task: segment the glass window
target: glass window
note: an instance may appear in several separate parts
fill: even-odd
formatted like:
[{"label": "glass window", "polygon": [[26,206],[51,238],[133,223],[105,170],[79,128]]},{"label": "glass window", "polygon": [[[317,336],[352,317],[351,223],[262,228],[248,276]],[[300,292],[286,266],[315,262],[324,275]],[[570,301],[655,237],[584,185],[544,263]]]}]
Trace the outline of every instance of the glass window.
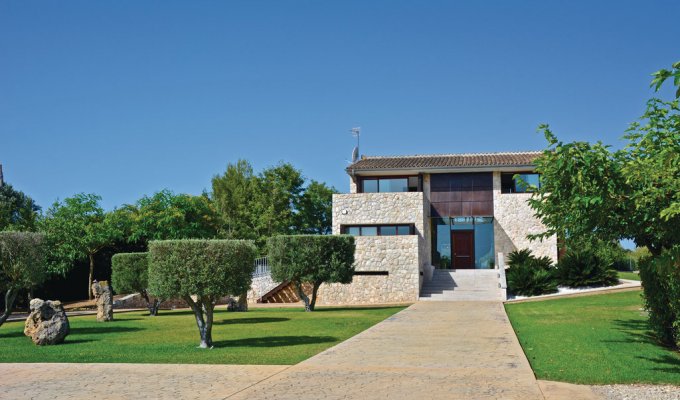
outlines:
[{"label": "glass window", "polygon": [[347,230],[347,234],[357,236],[361,235],[360,234],[360,228],[355,226],[351,227],[348,227]]},{"label": "glass window", "polygon": [[539,188],[540,188],[540,183],[539,174],[518,174],[515,178],[515,189],[517,193],[532,192]]},{"label": "glass window", "polygon": [[493,268],[494,264],[494,229],[492,223],[483,223],[477,224],[474,225],[474,240],[475,262],[475,267],[485,269]]},{"label": "glass window", "polygon": [[413,176],[415,177],[409,177],[408,180],[408,191],[411,192],[416,192],[418,191],[419,183],[419,177],[417,176]]},{"label": "glass window", "polygon": [[436,267],[446,269],[451,268],[451,241],[450,224],[448,218],[432,218],[433,246],[433,263]]},{"label": "glass window", "polygon": [[381,226],[380,229],[380,235],[385,236],[397,235],[397,227],[395,226]]},{"label": "glass window", "polygon": [[397,227],[397,231],[398,235],[410,235],[411,233],[411,231],[410,226],[406,225],[401,225]]},{"label": "glass window", "polygon": [[372,179],[368,180],[364,180],[362,181],[363,185],[363,192],[366,193],[374,193],[378,192],[378,180],[376,179]]},{"label": "glass window", "polygon": [[396,179],[379,179],[379,192],[408,192],[408,178],[398,178]]},{"label": "glass window", "polygon": [[363,227],[361,227],[361,236],[377,236],[378,232],[377,227],[373,226],[374,227],[365,226]]}]

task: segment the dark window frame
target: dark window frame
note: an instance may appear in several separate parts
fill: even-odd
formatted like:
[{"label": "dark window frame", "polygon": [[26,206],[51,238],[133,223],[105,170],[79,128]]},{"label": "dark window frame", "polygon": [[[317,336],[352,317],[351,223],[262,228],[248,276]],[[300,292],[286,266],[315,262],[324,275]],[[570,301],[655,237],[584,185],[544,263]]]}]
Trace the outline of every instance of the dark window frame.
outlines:
[{"label": "dark window frame", "polygon": [[[357,193],[364,193],[364,181],[370,181],[374,180],[377,181],[378,192],[367,192],[370,193],[407,193],[422,192],[423,183],[422,185],[423,178],[421,174],[413,175],[375,176],[359,177],[357,184]],[[407,189],[411,188],[408,184],[408,178],[417,178],[417,186],[415,191],[408,190],[407,192],[384,192],[380,190],[380,180],[393,179],[407,179]]]},{"label": "dark window frame", "polygon": [[[403,223],[399,224],[363,224],[341,225],[341,234],[349,234],[348,232],[350,228],[359,228],[360,230],[358,236],[364,236],[362,233],[362,228],[376,228],[377,232],[377,235],[365,235],[368,236],[406,236],[415,235],[415,224],[409,223]],[[393,227],[397,230],[395,235],[381,235],[381,227]],[[406,234],[399,234],[399,227],[404,227],[404,226],[408,227],[410,233]]]},{"label": "dark window frame", "polygon": [[539,179],[539,189],[540,187],[540,182],[541,174],[537,173],[533,171],[519,171],[515,172],[501,172],[501,194],[521,194],[532,193],[536,192],[530,188],[521,191],[517,189],[518,185],[517,179],[514,177],[517,175],[537,175]]}]

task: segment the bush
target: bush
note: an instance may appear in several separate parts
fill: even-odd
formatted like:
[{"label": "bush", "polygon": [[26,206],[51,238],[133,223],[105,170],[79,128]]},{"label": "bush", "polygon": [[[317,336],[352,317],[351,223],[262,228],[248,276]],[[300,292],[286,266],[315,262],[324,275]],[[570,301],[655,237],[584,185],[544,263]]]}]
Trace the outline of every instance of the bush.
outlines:
[{"label": "bush", "polygon": [[666,251],[656,258],[644,258],[639,261],[639,270],[643,288],[645,307],[649,314],[649,324],[659,341],[668,346],[680,347],[680,245]]},{"label": "bush", "polygon": [[560,260],[557,266],[556,275],[559,284],[568,287],[605,286],[610,286],[618,283],[617,273],[612,267],[613,263],[612,259],[607,260],[602,254],[590,249],[585,249],[581,250],[572,250],[567,252]]},{"label": "bush", "polygon": [[[272,272],[272,278],[276,281],[290,281],[294,286],[299,296],[304,302],[306,311],[314,311],[318,289],[322,283],[351,283],[354,272],[354,257],[355,245],[353,236],[345,235],[287,235],[271,237],[268,241],[268,258]],[[312,296],[311,301],[301,288],[304,283],[312,284]]]},{"label": "bush", "polygon": [[518,250],[511,252],[508,256],[508,263],[509,267],[506,271],[506,277],[509,290],[515,295],[526,296],[533,296],[557,292],[557,285],[554,278],[552,264],[552,260],[548,257],[535,257],[529,249]]},{"label": "bush", "polygon": [[111,260],[112,273],[111,277],[112,285],[117,292],[122,293],[139,293],[145,300],[151,316],[157,315],[158,309],[162,299],[156,298],[152,301],[149,297],[148,290],[148,253],[119,253],[114,255]]},{"label": "bush", "polygon": [[252,278],[256,249],[252,241],[238,240],[212,240],[189,239],[183,240],[151,241],[149,245],[149,290],[153,295],[163,298],[180,297],[188,303],[195,315],[201,339],[200,348],[212,348],[212,329],[214,305],[218,299],[229,294],[240,294],[249,289]]},{"label": "bush", "polygon": [[29,289],[43,283],[47,276],[45,262],[46,248],[44,235],[37,233],[4,231],[0,233],[0,291],[4,292],[5,310],[0,316],[0,327],[11,314],[16,296],[21,289]]}]

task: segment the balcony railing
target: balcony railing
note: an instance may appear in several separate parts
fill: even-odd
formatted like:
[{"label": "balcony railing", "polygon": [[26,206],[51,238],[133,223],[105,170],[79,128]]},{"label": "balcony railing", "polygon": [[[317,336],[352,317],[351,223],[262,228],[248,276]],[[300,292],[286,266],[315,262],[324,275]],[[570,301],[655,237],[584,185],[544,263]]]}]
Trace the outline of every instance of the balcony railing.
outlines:
[{"label": "balcony railing", "polygon": [[267,257],[261,257],[255,259],[255,269],[253,273],[253,277],[257,277],[267,275],[271,272]]}]

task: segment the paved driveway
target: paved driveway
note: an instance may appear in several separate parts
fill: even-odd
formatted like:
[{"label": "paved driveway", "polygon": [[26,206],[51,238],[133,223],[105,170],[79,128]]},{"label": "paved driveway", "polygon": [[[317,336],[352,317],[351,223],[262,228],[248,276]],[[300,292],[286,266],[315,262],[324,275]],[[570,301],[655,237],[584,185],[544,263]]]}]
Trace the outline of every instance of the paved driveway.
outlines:
[{"label": "paved driveway", "polygon": [[113,364],[0,364],[0,399],[120,399],[124,398],[175,399],[195,398],[212,399],[408,399],[544,399],[543,395],[518,342],[500,302],[421,302],[414,305],[366,331],[295,366],[171,365]]}]

